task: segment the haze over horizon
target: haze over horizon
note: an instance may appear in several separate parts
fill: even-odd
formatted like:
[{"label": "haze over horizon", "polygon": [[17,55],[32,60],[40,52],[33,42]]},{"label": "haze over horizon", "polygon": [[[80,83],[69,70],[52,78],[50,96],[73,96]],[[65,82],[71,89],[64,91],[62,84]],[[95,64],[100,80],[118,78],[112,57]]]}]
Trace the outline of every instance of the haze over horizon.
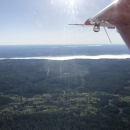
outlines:
[{"label": "haze over horizon", "polygon": [[[86,0],[88,1],[82,0],[44,0],[46,1],[38,0],[24,0],[20,1],[14,0],[8,1],[10,0],[3,0],[1,1],[0,2],[0,19],[1,19],[0,23],[1,27],[0,32],[0,45],[26,45],[39,44],[43,45],[66,44],[109,44],[109,41],[105,32],[102,27],[100,32],[98,33],[94,33],[93,31],[93,27],[84,27],[68,26],[69,23],[83,23],[89,18],[93,16],[101,10],[108,5],[114,1],[112,0],[98,0],[100,1],[92,0]],[[116,31],[117,30],[109,30],[107,29],[113,44],[124,44],[124,43],[120,36]]]}]

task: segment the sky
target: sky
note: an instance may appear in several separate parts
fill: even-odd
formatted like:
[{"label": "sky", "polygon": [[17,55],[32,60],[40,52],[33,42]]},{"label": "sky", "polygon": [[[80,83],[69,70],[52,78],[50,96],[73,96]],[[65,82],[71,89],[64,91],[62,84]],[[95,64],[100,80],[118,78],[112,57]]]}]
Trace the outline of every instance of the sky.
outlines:
[{"label": "sky", "polygon": [[[65,45],[74,44],[110,44],[110,43],[106,34],[103,28],[100,29],[102,30],[98,33],[93,32],[93,27],[71,26],[67,25],[70,23],[83,23],[88,19],[92,17],[97,13],[108,5],[114,1],[112,0],[0,0],[0,45],[53,45],[58,44],[62,45],[67,44]],[[124,44],[124,43],[120,36],[116,31],[117,30],[108,30],[109,35],[114,45],[115,44]]]}]

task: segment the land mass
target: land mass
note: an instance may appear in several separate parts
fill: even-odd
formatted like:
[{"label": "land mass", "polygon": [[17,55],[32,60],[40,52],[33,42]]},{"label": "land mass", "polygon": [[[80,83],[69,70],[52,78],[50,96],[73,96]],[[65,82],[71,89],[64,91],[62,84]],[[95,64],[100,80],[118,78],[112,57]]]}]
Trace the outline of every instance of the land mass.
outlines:
[{"label": "land mass", "polygon": [[42,129],[47,130],[84,130],[88,129],[93,130],[126,130],[130,128],[130,59],[122,60],[107,60],[103,59],[101,60],[78,60],[60,61],[38,60],[4,60],[0,61],[0,130],[13,130],[17,129],[22,130],[31,130],[33,129],[38,130]]}]

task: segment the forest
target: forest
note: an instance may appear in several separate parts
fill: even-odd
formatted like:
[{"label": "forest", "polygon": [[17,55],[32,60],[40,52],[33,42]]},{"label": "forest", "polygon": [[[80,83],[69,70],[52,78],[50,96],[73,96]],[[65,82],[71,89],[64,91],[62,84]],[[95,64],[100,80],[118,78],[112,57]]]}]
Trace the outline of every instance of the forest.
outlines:
[{"label": "forest", "polygon": [[120,60],[110,60],[102,59],[100,60],[72,60],[62,61],[40,60],[1,60],[0,63],[0,130],[65,130],[130,130],[130,59]]}]

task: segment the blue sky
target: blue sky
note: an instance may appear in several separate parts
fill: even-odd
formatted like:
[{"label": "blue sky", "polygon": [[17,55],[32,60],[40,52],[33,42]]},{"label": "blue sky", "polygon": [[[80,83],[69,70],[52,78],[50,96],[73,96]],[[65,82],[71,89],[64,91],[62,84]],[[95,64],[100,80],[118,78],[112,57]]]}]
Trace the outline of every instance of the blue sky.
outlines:
[{"label": "blue sky", "polygon": [[[89,18],[93,16],[113,1],[114,0],[0,0],[0,45],[22,45],[41,44],[45,45],[50,44],[109,44],[109,41],[103,29],[103,27],[99,33],[94,33],[93,31],[93,27],[86,27],[68,26],[68,23],[83,23]],[[108,30],[109,36],[110,34],[111,39],[114,44],[124,43],[119,35],[116,31],[117,30]]]}]

